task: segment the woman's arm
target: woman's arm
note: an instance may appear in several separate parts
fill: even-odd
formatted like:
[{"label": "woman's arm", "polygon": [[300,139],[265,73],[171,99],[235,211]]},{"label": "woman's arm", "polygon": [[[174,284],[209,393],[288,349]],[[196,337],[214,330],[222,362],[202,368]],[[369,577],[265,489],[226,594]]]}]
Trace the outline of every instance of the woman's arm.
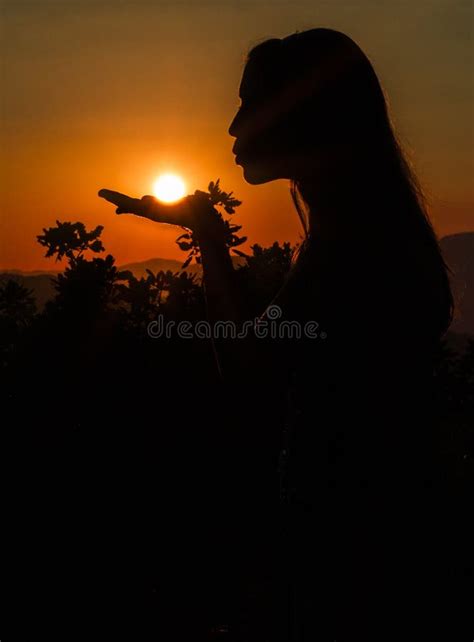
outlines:
[{"label": "woman's arm", "polygon": [[228,248],[218,229],[207,229],[197,235],[201,256],[201,261],[203,272],[203,282],[209,323],[213,324],[219,321],[229,321],[238,324],[247,318],[246,307],[242,291],[237,281],[237,277]]},{"label": "woman's arm", "polygon": [[[238,280],[226,243],[213,236],[204,236],[198,239],[202,259],[204,288],[208,320],[211,327],[213,348],[221,377],[228,383],[242,382],[243,376],[248,383],[260,386],[262,390],[264,385],[270,385],[271,380],[278,379],[282,364],[280,360],[281,354],[278,349],[280,343],[268,333],[266,337],[255,332],[256,318],[251,316],[242,285]],[[235,333],[235,337],[222,334],[224,327]]]},{"label": "woman's arm", "polygon": [[256,334],[254,329],[257,319],[251,316],[244,291],[233,264],[232,259],[219,226],[222,221],[215,222],[211,220],[208,224],[196,229],[195,236],[200,248],[204,290],[208,321],[210,325],[213,346],[220,375],[226,383],[241,383],[243,376],[249,384],[254,383],[262,386],[278,373],[279,368],[277,348],[277,342],[270,337],[264,338]]}]

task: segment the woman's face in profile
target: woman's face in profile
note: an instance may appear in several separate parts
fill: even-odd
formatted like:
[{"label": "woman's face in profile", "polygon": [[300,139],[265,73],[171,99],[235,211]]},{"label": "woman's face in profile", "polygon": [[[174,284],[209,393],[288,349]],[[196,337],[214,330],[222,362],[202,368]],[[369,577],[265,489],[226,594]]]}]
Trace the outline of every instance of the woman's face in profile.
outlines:
[{"label": "woman's face in profile", "polygon": [[265,86],[264,78],[254,62],[248,62],[243,73],[239,93],[241,104],[227,132],[236,139],[232,151],[236,156],[235,161],[237,165],[242,165],[245,180],[252,184],[260,184],[281,178],[285,178],[290,171],[281,150],[281,137],[275,125],[277,118],[277,105],[268,86]]}]

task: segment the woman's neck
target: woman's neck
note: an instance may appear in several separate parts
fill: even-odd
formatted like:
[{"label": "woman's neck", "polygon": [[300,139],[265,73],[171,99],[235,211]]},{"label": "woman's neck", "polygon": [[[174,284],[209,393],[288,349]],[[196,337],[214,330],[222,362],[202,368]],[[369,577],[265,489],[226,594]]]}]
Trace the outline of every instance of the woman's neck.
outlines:
[{"label": "woman's neck", "polygon": [[360,181],[352,180],[336,180],[332,177],[328,176],[324,178],[320,177],[310,184],[303,187],[301,193],[308,207],[309,213],[309,231],[312,236],[322,238],[342,237],[351,232],[353,226],[357,219],[357,212],[360,211],[362,198]]}]

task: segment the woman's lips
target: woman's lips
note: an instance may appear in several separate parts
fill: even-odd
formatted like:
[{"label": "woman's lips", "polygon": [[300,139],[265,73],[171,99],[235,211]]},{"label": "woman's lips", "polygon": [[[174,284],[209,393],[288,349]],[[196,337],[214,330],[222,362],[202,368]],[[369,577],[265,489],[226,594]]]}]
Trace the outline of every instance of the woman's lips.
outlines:
[{"label": "woman's lips", "polygon": [[232,150],[235,155],[235,163],[238,164],[242,164],[242,162],[247,162],[249,157],[249,150],[241,147],[237,146]]},{"label": "woman's lips", "polygon": [[245,160],[245,154],[241,153],[237,153],[235,157],[235,160],[236,164],[241,164],[241,162]]},{"label": "woman's lips", "polygon": [[243,154],[243,150],[239,146],[235,146],[233,150],[232,150],[235,155],[235,159],[237,163],[237,160],[242,160]]}]

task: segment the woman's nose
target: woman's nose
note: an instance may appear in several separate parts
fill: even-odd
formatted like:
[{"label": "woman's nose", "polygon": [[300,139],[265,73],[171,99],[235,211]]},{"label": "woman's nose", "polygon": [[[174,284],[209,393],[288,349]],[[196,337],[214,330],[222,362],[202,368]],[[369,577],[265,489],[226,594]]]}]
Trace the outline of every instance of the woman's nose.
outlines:
[{"label": "woman's nose", "polygon": [[229,124],[228,132],[230,136],[237,137],[238,133],[238,128],[240,120],[240,108],[235,115],[230,125]]},{"label": "woman's nose", "polygon": [[236,137],[235,128],[234,129],[235,125],[236,117],[234,117],[228,129],[229,136]]}]

